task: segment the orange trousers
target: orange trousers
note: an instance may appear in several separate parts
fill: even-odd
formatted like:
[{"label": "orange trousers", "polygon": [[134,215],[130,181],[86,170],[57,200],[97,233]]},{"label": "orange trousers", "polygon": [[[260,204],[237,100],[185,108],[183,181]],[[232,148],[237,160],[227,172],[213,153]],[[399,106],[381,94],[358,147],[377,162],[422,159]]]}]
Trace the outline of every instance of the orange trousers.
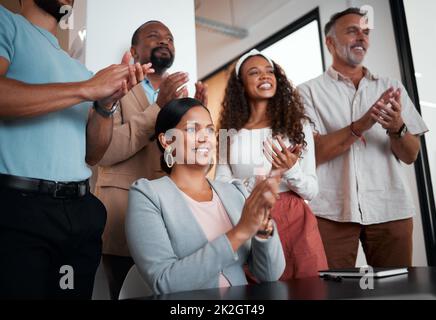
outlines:
[{"label": "orange trousers", "polygon": [[278,232],[280,237],[286,260],[286,268],[280,280],[298,279],[318,276],[318,271],[328,269],[327,260],[319,230],[317,220],[312,211],[303,199],[293,192],[290,191],[280,194],[280,198],[272,209],[271,214],[277,225]]}]

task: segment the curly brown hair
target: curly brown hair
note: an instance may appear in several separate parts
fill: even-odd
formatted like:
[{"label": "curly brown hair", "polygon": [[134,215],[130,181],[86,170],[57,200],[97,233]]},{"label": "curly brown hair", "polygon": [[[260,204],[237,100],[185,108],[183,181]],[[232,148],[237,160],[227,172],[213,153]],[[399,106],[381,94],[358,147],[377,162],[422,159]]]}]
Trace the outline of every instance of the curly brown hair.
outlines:
[{"label": "curly brown hair", "polygon": [[[282,135],[288,137],[290,141],[296,144],[300,144],[304,147],[306,147],[305,135],[303,131],[303,124],[304,120],[311,121],[304,113],[304,107],[296,88],[291,83],[286,76],[282,68],[274,62],[274,73],[277,80],[277,87],[276,94],[269,101],[267,115],[270,120],[273,135]],[[229,79],[225,93],[225,97],[222,105],[223,109],[220,116],[219,129],[235,129],[239,131],[248,121],[250,117],[251,111],[242,81],[236,74],[235,70],[233,70]]]}]

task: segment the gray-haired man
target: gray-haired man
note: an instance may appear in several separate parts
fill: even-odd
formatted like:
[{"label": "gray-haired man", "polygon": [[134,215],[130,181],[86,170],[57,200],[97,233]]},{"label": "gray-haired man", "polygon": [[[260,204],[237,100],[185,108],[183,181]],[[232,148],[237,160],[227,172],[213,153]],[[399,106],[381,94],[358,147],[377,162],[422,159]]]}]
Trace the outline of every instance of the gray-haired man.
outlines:
[{"label": "gray-haired man", "polygon": [[325,28],[326,42],[334,63],[325,74],[300,86],[299,90],[303,98],[308,114],[315,123],[317,133],[315,137],[317,165],[320,193],[310,204],[317,217],[330,268],[355,267],[359,240],[361,240],[368,264],[377,267],[411,266],[412,260],[412,242],[414,206],[402,170],[402,163],[411,164],[416,160],[420,147],[419,136],[426,132],[427,128],[404,89],[400,81],[372,74],[363,64],[370,42],[366,14],[357,8],[350,8],[333,16]]}]

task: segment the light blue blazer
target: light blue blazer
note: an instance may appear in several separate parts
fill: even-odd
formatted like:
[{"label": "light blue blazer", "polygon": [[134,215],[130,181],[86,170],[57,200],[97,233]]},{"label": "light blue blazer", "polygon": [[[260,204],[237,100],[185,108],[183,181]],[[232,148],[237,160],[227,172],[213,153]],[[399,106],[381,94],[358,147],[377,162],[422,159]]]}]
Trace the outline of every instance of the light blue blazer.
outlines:
[{"label": "light blue blazer", "polygon": [[[212,288],[219,286],[219,276],[221,271],[233,287],[247,284],[243,266],[247,261],[250,270],[259,281],[277,281],[285,269],[285,260],[278,233],[274,232],[273,236],[267,240],[258,240],[256,237],[242,245],[235,254],[230,242],[225,234],[213,241],[209,242],[180,191],[170,178],[164,177],[157,180],[150,181],[145,179],[138,180],[131,187],[129,193],[129,202],[126,220],[126,233],[129,249],[140,273],[145,281],[156,294]],[[209,182],[223,203],[233,225],[239,221],[247,194],[242,184],[237,181],[233,184],[220,182]]]}]

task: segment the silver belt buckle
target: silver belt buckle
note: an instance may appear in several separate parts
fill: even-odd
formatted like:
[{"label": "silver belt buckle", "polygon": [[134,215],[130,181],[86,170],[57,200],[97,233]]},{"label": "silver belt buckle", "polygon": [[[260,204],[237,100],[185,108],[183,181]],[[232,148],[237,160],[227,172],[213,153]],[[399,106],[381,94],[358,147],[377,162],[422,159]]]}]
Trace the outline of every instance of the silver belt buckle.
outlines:
[{"label": "silver belt buckle", "polygon": [[60,199],[64,199],[68,198],[68,194],[67,196],[66,191],[68,189],[64,188],[62,191],[61,186],[61,184],[57,182],[55,184],[55,189],[52,195],[54,197],[52,198]]},{"label": "silver belt buckle", "polygon": [[78,197],[82,197],[86,195],[87,193],[87,183],[81,183],[79,184],[78,185]]}]

